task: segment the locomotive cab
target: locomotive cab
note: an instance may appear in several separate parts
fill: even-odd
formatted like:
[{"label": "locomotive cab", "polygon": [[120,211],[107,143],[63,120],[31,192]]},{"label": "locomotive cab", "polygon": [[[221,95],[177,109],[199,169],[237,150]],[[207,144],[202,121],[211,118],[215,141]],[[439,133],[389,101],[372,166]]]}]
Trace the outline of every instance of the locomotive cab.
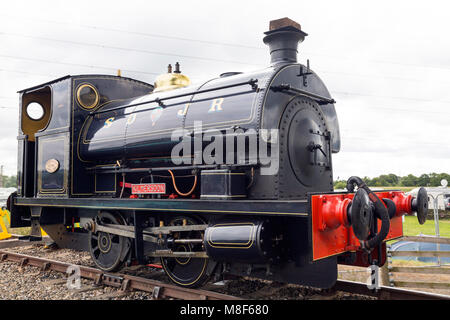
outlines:
[{"label": "locomotive cab", "polygon": [[[93,108],[119,100],[123,100],[149,93],[154,89],[152,85],[127,78],[104,75],[90,75],[88,76],[66,76],[43,84],[19,91],[20,97],[20,123],[18,139],[18,184],[17,197],[28,198],[59,197],[67,198],[76,194],[76,189],[86,185],[93,185],[94,177],[81,174],[77,175],[76,171],[79,166],[76,154],[76,148],[72,149],[79,125],[83,123],[87,115]],[[19,210],[17,214],[12,214],[12,226],[25,226],[30,225],[30,213],[27,209],[23,212]]]}]

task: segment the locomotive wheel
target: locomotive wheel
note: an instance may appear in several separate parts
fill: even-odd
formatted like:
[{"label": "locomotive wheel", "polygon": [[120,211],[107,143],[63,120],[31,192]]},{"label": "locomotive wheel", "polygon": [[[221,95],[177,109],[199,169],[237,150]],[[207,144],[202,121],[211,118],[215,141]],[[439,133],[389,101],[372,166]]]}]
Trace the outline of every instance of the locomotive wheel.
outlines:
[{"label": "locomotive wheel", "polygon": [[[118,235],[101,232],[95,232],[89,231],[89,250],[94,263],[101,269],[105,271],[116,271],[120,268],[129,250],[130,246],[129,240],[126,238]],[[107,212],[99,212],[95,219],[96,219],[98,224],[124,224],[122,218]]]},{"label": "locomotive wheel", "polygon": [[[161,258],[162,267],[172,282],[184,287],[188,287],[192,288],[201,286],[209,280],[209,277],[206,273],[209,260],[206,258]],[[185,252],[202,251],[202,244],[174,244],[172,251],[175,252]],[[198,239],[204,237],[201,231],[184,231],[182,232],[178,232],[174,234],[174,239]],[[185,220],[187,225],[197,224],[199,222],[189,217],[184,217],[180,216],[172,220],[168,225],[179,226],[183,225],[183,220]]]}]

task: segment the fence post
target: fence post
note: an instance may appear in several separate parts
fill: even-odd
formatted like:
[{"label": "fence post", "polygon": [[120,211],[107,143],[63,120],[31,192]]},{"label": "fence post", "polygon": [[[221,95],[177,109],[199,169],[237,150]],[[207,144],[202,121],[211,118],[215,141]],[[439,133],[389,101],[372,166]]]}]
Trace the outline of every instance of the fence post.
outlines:
[{"label": "fence post", "polygon": [[[434,199],[434,213],[435,231],[435,235],[438,239],[440,237],[439,222],[439,218],[438,199],[440,194],[438,194]],[[441,264],[440,257],[438,257],[437,260],[437,265],[440,266]],[[438,252],[439,250],[440,252],[440,247],[439,242],[436,246]]]},{"label": "fence post", "polygon": [[390,250],[390,245],[386,244],[386,261],[384,265],[380,268],[380,272],[379,277],[380,275],[379,283],[383,286],[389,286],[390,284],[389,274],[389,270]]}]

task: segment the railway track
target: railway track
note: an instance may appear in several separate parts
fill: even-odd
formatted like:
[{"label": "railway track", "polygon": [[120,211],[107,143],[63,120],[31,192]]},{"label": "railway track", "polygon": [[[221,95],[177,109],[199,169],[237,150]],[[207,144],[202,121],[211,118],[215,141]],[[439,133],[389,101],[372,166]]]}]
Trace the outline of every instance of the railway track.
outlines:
[{"label": "railway track", "polygon": [[383,286],[376,290],[372,290],[368,288],[366,284],[357,282],[342,280],[338,280],[332,290],[341,291],[357,294],[374,297],[380,300],[450,300],[450,296],[419,291],[413,290],[408,290],[399,288]]},{"label": "railway track", "polygon": [[110,286],[115,288],[119,288],[122,294],[134,290],[138,290],[151,293],[153,299],[163,299],[172,298],[186,300],[238,300],[240,298],[211,291],[194,289],[184,288],[150,279],[123,274],[115,273],[106,273],[99,269],[53,260],[0,250],[0,262],[9,261],[18,263],[22,267],[28,265],[40,268],[41,271],[47,271],[52,270],[57,272],[66,273],[70,266],[75,266],[79,268],[80,272],[80,277],[86,279],[93,281],[96,286]]},{"label": "railway track", "polygon": [[[95,268],[64,262],[23,254],[8,251],[0,250],[0,262],[8,261],[17,263],[21,266],[27,265],[37,267],[42,271],[47,271],[51,270],[65,274],[70,266],[75,266],[79,267],[80,273],[80,277],[92,281],[95,287],[108,286],[118,289],[116,296],[124,295],[134,290],[147,292],[150,293],[153,299],[168,299],[172,298],[186,300],[240,300],[240,297],[208,290],[183,288],[174,285],[151,279],[120,273],[106,273],[103,271]],[[381,286],[378,290],[371,290],[363,283],[342,280],[338,280],[333,288],[327,290],[323,290],[322,294],[330,296],[338,292],[345,292],[358,295],[370,297],[381,300],[450,300],[450,296],[397,288]],[[61,279],[59,283],[65,283],[65,279]],[[261,299],[264,294],[254,298]]]}]

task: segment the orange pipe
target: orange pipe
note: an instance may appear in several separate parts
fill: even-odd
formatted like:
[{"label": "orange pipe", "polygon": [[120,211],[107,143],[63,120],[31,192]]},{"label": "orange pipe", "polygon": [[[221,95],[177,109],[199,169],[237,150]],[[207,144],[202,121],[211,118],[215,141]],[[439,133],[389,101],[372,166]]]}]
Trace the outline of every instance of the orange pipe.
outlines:
[{"label": "orange pipe", "polygon": [[197,183],[197,175],[195,175],[194,183],[190,191],[186,193],[184,193],[180,192],[176,185],[175,177],[172,171],[170,170],[168,170],[172,178],[173,185],[176,192],[181,196],[188,196],[192,194],[196,187]]}]

